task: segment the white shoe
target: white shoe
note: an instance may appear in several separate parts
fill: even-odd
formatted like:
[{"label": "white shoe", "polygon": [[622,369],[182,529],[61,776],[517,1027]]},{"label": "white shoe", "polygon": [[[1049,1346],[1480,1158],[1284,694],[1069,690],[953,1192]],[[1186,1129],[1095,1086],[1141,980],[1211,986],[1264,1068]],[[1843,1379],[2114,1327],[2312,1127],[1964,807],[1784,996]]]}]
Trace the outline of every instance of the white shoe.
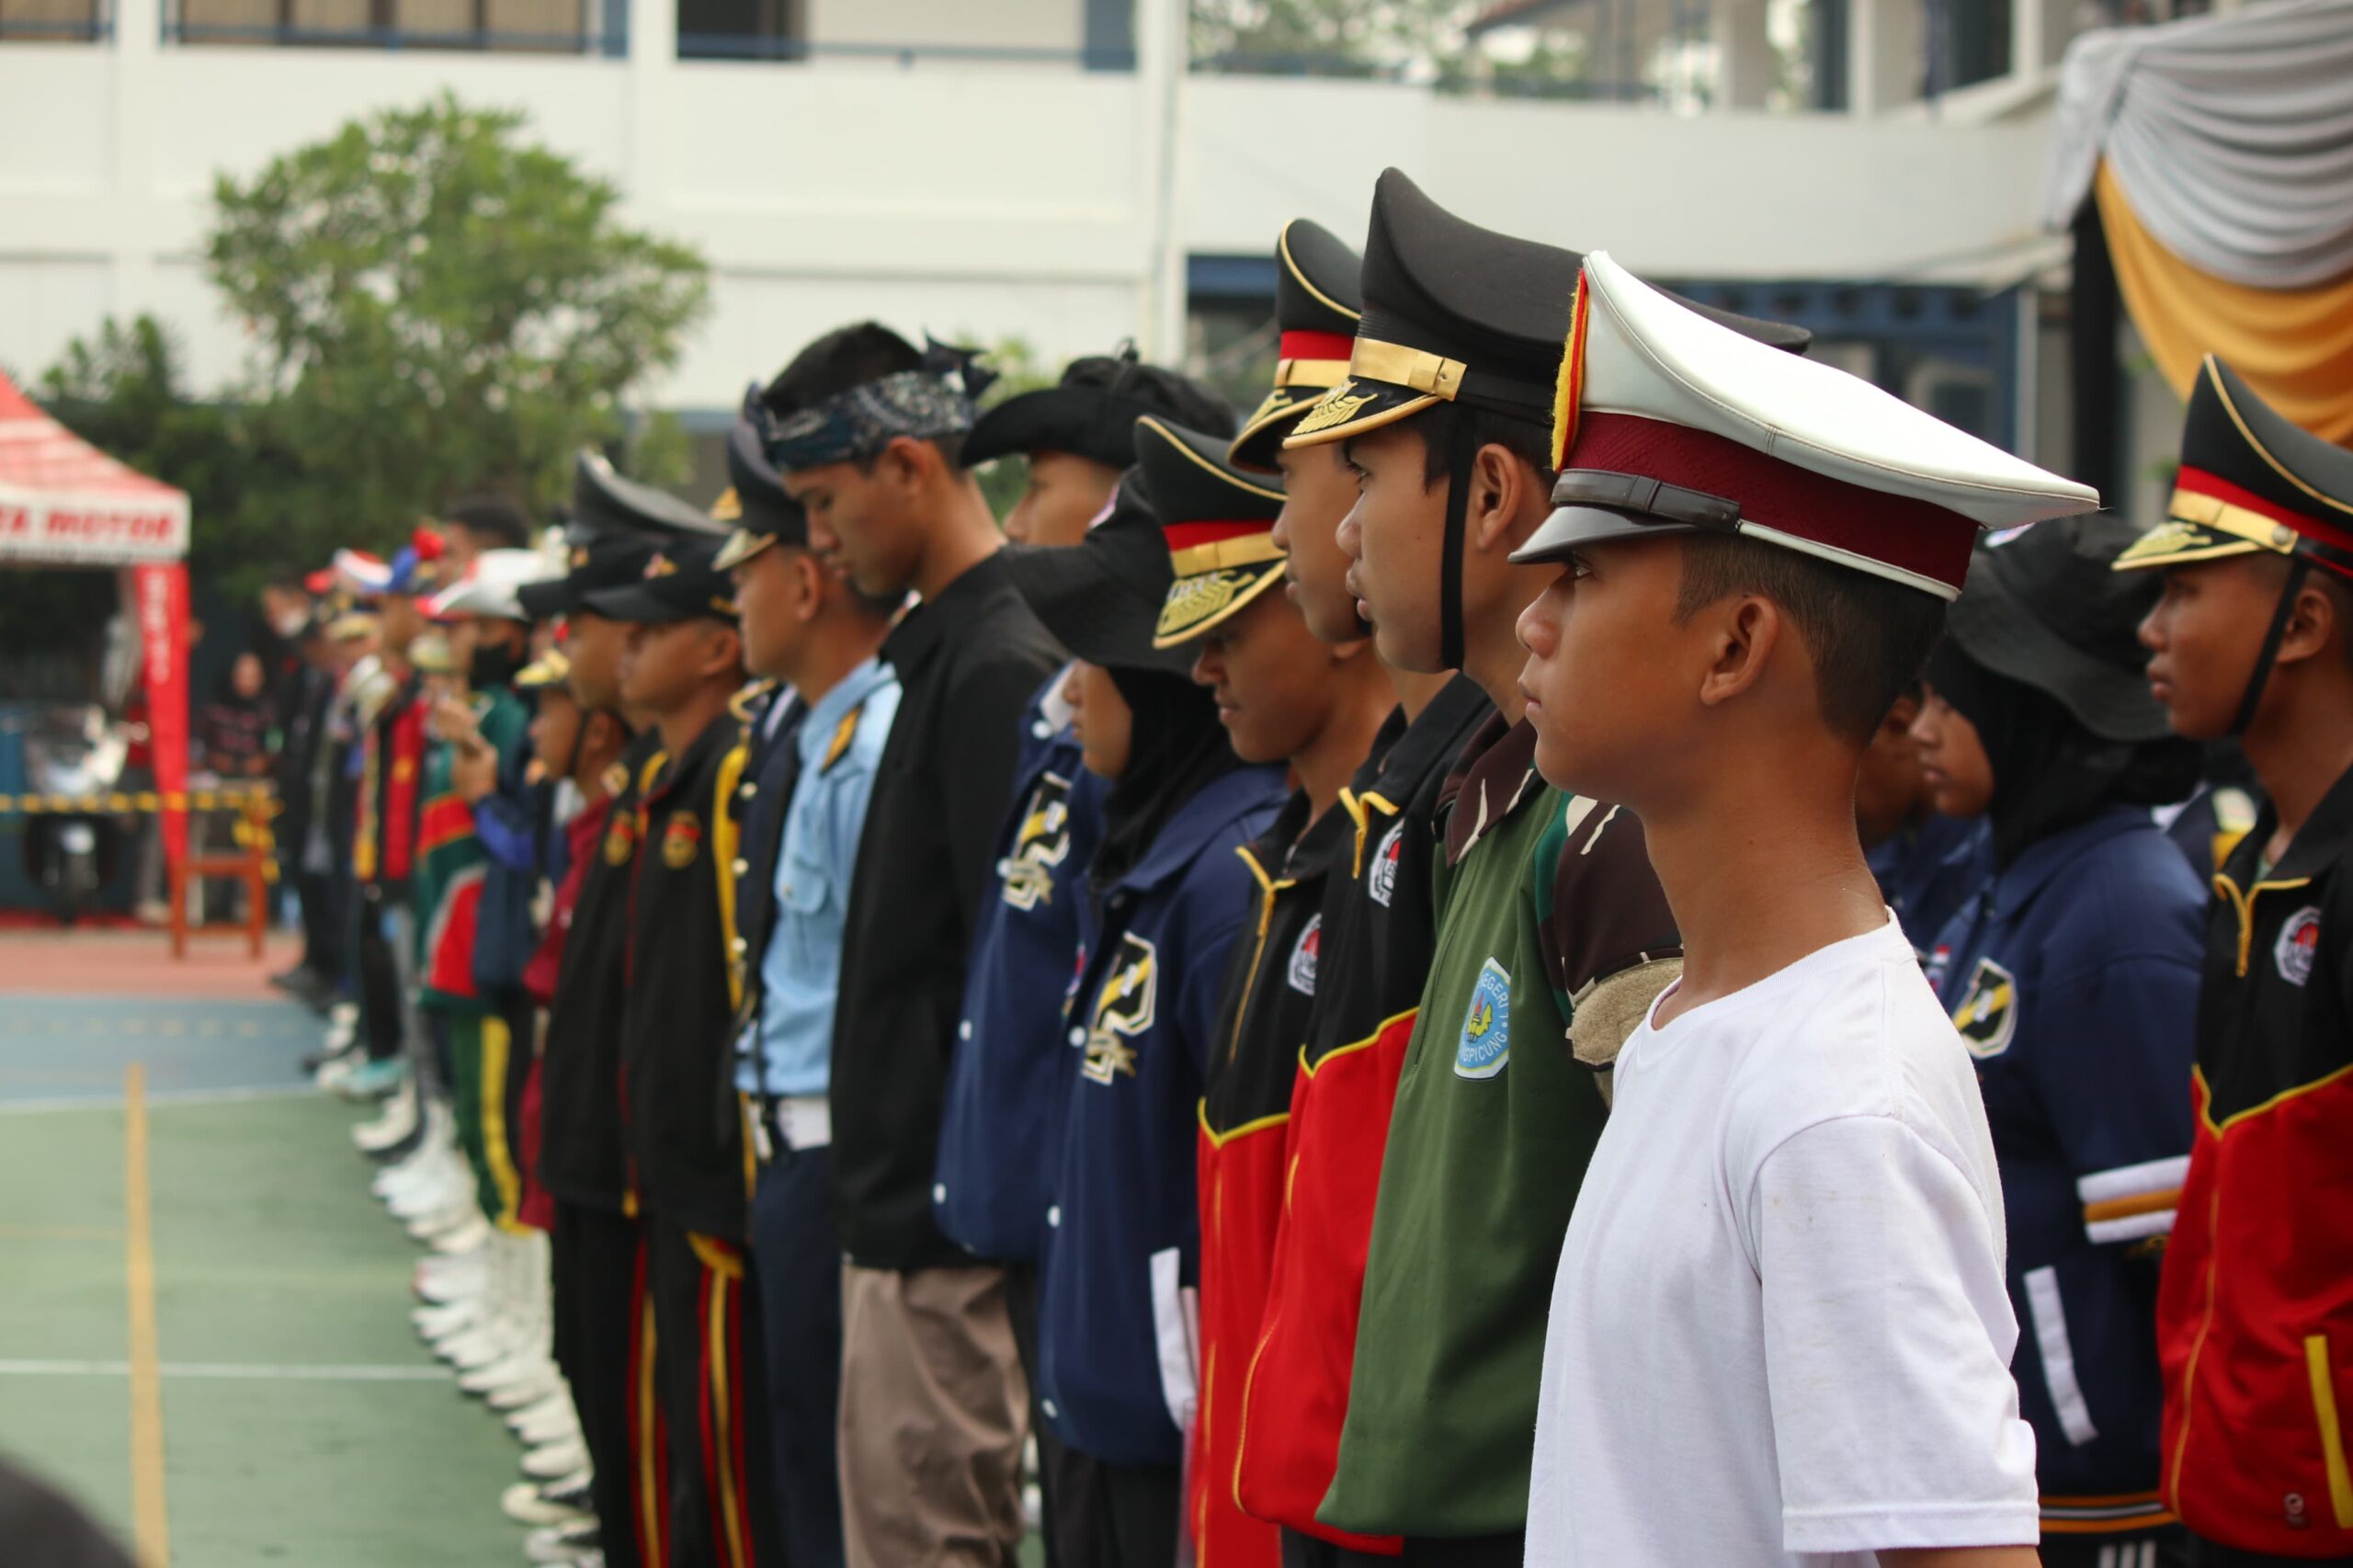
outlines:
[{"label": "white shoe", "polygon": [[476,1195],[469,1188],[461,1199],[408,1221],[404,1226],[411,1237],[422,1243],[434,1244],[444,1236],[460,1234],[469,1227],[470,1221],[480,1218]]},{"label": "white shoe", "polygon": [[549,1424],[558,1422],[576,1426],[578,1418],[567,1387],[560,1383],[558,1389],[530,1403],[515,1406],[500,1406],[509,1427],[521,1435],[528,1429],[544,1429]]},{"label": "white shoe", "polygon": [[405,1222],[447,1208],[462,1194],[459,1176],[447,1159],[438,1156],[421,1169],[404,1179],[384,1196],[387,1209],[397,1219]]},{"label": "white shoe", "polygon": [[487,1260],[482,1245],[460,1251],[438,1252],[420,1260],[413,1269],[412,1289],[424,1300],[436,1304],[479,1292],[486,1284]]},{"label": "white shoe", "polygon": [[411,1136],[418,1127],[420,1116],[414,1078],[404,1081],[400,1088],[385,1102],[384,1109],[375,1119],[354,1126],[350,1134],[356,1148],[364,1153],[381,1153]]},{"label": "white shoe", "polygon": [[347,1049],[323,1062],[313,1076],[313,1086],[323,1093],[339,1095],[355,1072],[366,1062],[365,1053],[356,1049]]},{"label": "white shoe", "polygon": [[436,1346],[436,1353],[462,1372],[471,1372],[485,1368],[513,1353],[517,1344],[510,1325],[494,1324],[472,1335],[459,1336]]},{"label": "white shoe", "polygon": [[476,1254],[492,1233],[493,1228],[477,1209],[471,1221],[456,1229],[433,1237],[429,1244],[437,1256],[460,1257]]},{"label": "white shoe", "polygon": [[553,1366],[539,1346],[527,1345],[512,1350],[494,1361],[460,1378],[460,1392],[485,1396],[495,1391],[520,1384],[551,1382],[555,1375]]},{"label": "white shoe", "polygon": [[444,1338],[468,1325],[480,1324],[483,1320],[476,1298],[453,1302],[419,1307],[412,1310],[411,1319],[420,1335],[428,1339]]},{"label": "white shoe", "polygon": [[491,1391],[485,1397],[485,1403],[503,1415],[518,1415],[553,1401],[560,1420],[576,1424],[568,1385],[560,1369],[555,1368],[551,1358],[544,1381],[511,1384]]},{"label": "white shoe", "polygon": [[[551,1502],[542,1496],[540,1484],[534,1482],[520,1482],[507,1487],[501,1497],[501,1510],[517,1522],[541,1527],[526,1539],[526,1554],[536,1562],[569,1562],[568,1556],[540,1556],[534,1546],[543,1535],[548,1538],[540,1550],[557,1545],[557,1536],[565,1527],[593,1524],[594,1516],[585,1511]],[[577,1537],[569,1549],[574,1552],[582,1549]]]},{"label": "white shoe", "polygon": [[537,1422],[519,1425],[513,1429],[513,1436],[528,1449],[537,1449],[556,1442],[583,1440],[583,1435],[576,1418],[567,1411]]},{"label": "white shoe", "polygon": [[584,1471],[588,1463],[588,1453],[583,1442],[576,1438],[533,1449],[526,1454],[520,1463],[524,1474],[540,1481],[556,1482]]}]

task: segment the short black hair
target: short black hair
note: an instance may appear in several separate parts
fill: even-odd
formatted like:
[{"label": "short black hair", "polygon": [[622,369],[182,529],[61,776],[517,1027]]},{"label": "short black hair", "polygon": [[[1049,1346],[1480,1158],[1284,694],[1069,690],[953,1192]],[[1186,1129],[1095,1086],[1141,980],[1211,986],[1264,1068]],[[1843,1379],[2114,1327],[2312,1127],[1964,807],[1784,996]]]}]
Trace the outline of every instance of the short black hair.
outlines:
[{"label": "short black hair", "polygon": [[463,498],[448,508],[444,520],[468,532],[492,548],[528,548],[530,543],[530,518],[520,506],[505,496],[487,494]]},{"label": "short black hair", "polygon": [[1736,535],[1700,532],[1678,535],[1683,556],[1676,619],[1680,625],[1707,606],[1736,594],[1753,594],[1774,601],[1802,638],[1813,663],[1822,715],[1832,732],[1859,745],[1867,744],[1899,697],[1916,688],[1921,671],[1944,631],[1946,601],[1926,591],[1799,551]]},{"label": "short black hair", "polygon": [[1548,488],[1553,479],[1551,428],[1529,419],[1473,406],[1441,402],[1414,415],[1411,421],[1425,444],[1425,488],[1448,477],[1451,468],[1450,454],[1457,440],[1466,440],[1472,452],[1489,445],[1501,445],[1539,472]]},{"label": "short black hair", "polygon": [[[852,389],[892,375],[922,368],[925,355],[892,329],[870,320],[834,329],[805,346],[762,391],[761,401],[769,413],[779,417],[807,409]],[[962,436],[934,437],[931,441],[952,471],[961,471]],[[870,472],[876,457],[870,455],[857,461],[861,472]]]},{"label": "short black hair", "polygon": [[1113,356],[1097,355],[1074,358],[1064,368],[1060,385],[1104,390],[1120,383],[1126,393],[1178,426],[1208,435],[1232,437],[1238,424],[1233,406],[1219,392],[1194,379],[1158,365],[1134,361],[1124,353]]}]

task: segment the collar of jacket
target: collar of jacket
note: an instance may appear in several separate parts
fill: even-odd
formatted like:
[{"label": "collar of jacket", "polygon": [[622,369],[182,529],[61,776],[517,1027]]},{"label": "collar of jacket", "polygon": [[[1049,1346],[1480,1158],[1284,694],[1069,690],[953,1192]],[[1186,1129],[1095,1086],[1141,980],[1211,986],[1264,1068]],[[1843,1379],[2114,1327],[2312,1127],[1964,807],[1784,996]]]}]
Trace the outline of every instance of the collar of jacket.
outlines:
[{"label": "collar of jacket", "polygon": [[1178,876],[1194,862],[1205,840],[1268,802],[1281,784],[1282,771],[1270,766],[1245,766],[1219,777],[1188,799],[1173,813],[1148,850],[1113,887],[1144,893]]},{"label": "collar of jacket", "polygon": [[1995,919],[2006,922],[2013,918],[2053,880],[2097,846],[2126,833],[2143,829],[2154,830],[2154,820],[2144,808],[2112,803],[2095,812],[2092,815],[2027,846],[2007,868],[1997,874],[1993,882],[1992,913]]},{"label": "collar of jacket", "polygon": [[920,604],[905,614],[885,638],[880,656],[905,680],[997,593],[1014,594],[1001,550],[977,562],[948,585],[936,598]]}]

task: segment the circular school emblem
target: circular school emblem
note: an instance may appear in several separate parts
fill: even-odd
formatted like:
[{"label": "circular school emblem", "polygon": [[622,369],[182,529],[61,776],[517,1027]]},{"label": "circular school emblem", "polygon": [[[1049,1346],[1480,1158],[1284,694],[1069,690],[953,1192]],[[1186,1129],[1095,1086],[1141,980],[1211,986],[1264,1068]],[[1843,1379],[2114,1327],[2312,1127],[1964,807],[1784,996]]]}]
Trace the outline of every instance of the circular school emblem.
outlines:
[{"label": "circular school emblem", "polygon": [[1367,891],[1371,899],[1382,907],[1391,906],[1402,852],[1402,837],[1404,823],[1401,820],[1392,824],[1378,844],[1367,872]]},{"label": "circular school emblem", "polygon": [[2283,925],[2273,949],[2275,964],[2280,976],[2291,984],[2302,988],[2307,983],[2313,970],[2320,936],[2320,911],[2317,905],[2308,905],[2291,915]]},{"label": "circular school emblem", "polygon": [[680,811],[670,819],[664,833],[662,851],[665,866],[674,870],[686,869],[693,863],[699,852],[702,833],[699,819],[692,812]]},{"label": "circular school emblem", "polygon": [[607,865],[617,867],[627,863],[634,853],[636,835],[634,821],[628,813],[617,812],[612,818],[603,843],[603,855]]},{"label": "circular school emblem", "polygon": [[1313,916],[1295,945],[1288,964],[1288,982],[1291,988],[1306,995],[1314,995],[1318,958],[1320,951],[1321,913]]}]

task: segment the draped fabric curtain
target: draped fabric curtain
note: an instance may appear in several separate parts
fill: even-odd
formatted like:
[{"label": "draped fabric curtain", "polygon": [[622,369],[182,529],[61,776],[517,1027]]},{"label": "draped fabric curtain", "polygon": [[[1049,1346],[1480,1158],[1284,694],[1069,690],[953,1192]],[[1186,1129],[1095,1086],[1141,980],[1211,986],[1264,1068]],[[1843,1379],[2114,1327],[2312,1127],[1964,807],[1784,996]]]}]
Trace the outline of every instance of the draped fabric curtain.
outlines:
[{"label": "draped fabric curtain", "polygon": [[2097,31],[2075,40],[2063,64],[2045,220],[2053,230],[2068,227],[2087,199],[2097,202],[2126,306],[2165,377],[2185,395],[2202,353],[2216,351],[2284,415],[2335,441],[2353,443],[2353,0],[2282,0],[2238,12],[2149,28]]}]

